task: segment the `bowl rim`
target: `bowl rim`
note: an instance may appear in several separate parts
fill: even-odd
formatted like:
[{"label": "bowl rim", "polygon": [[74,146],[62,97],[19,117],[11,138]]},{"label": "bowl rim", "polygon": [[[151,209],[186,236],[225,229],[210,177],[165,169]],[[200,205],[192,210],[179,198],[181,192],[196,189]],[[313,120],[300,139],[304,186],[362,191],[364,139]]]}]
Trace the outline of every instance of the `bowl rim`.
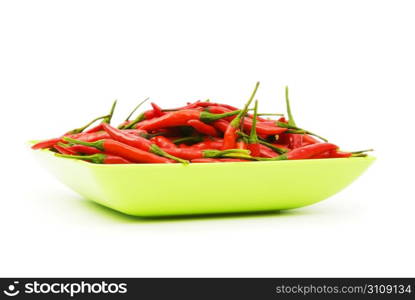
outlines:
[{"label": "bowl rim", "polygon": [[[219,166],[223,166],[240,164],[249,162],[249,165],[274,165],[282,163],[297,164],[307,164],[315,162],[322,162],[327,163],[339,161],[369,161],[373,162],[376,158],[375,156],[369,155],[365,157],[334,158],[316,159],[287,160],[271,161],[258,161],[236,162],[228,162],[224,163],[220,162],[196,163],[185,164],[179,163],[142,163],[120,164],[96,164],[89,162],[81,160],[76,160],[62,157],[58,157],[54,155],[55,153],[47,149],[43,149],[35,150],[29,149],[35,151],[40,151],[49,155],[53,156],[57,159],[62,159],[76,163],[86,166],[91,166],[99,168],[105,168],[124,167],[122,168],[157,166],[170,167],[176,167],[181,166],[188,167],[213,166],[211,165]],[[30,146],[36,141],[29,141]]]}]

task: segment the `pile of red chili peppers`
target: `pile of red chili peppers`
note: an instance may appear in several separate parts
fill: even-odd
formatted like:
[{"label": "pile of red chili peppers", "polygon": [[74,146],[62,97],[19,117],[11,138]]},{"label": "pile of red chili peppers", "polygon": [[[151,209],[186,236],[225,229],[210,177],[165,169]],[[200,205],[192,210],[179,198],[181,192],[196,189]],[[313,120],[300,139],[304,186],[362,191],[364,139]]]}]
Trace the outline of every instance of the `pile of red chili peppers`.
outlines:
[{"label": "pile of red chili peppers", "polygon": [[[129,120],[135,112],[148,98],[140,103],[118,127],[110,125],[116,105],[115,100],[108,115],[96,118],[84,126],[71,130],[59,137],[39,142],[32,146],[33,149],[49,149],[61,157],[76,159],[102,164],[157,163],[190,163],[233,162],[266,161],[310,159],[361,157],[369,150],[350,152],[340,151],[338,146],[311,132],[297,126],[292,115],[289,101],[288,88],[286,88],[287,119],[281,114],[258,114],[258,101],[254,100],[259,84],[257,83],[249,99],[241,109],[225,104],[206,101],[197,101],[178,108],[164,109],[151,102],[152,108],[141,113],[135,119]],[[263,116],[281,116],[277,120],[263,117]],[[100,119],[101,123],[92,128],[88,128]],[[254,108],[250,108],[254,101]]]}]

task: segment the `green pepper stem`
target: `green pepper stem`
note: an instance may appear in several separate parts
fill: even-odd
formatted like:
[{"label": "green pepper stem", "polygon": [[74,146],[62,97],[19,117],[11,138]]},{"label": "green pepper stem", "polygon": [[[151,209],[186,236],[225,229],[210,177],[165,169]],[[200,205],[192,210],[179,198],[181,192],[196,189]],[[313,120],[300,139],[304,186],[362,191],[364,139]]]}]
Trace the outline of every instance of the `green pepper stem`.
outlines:
[{"label": "green pepper stem", "polygon": [[352,154],[361,154],[367,152],[371,152],[375,150],[373,149],[365,149],[367,150],[363,150],[350,152]]},{"label": "green pepper stem", "polygon": [[351,157],[365,157],[369,156],[365,153],[359,153],[355,154],[352,154]]},{"label": "green pepper stem", "polygon": [[245,149],[228,149],[226,150],[221,151],[219,150],[202,150],[203,156],[203,157],[208,158],[210,158],[221,157],[228,154],[242,154],[249,155],[250,153],[250,151]]},{"label": "green pepper stem", "polygon": [[95,163],[100,164],[104,162],[105,158],[105,154],[97,154],[84,156],[78,155],[68,155],[56,153],[55,156],[66,158],[75,159],[86,160]]},{"label": "green pepper stem", "polygon": [[[258,142],[263,145],[264,145],[273,150],[279,154],[283,154],[287,152],[288,152],[288,150],[281,148],[275,146],[259,138],[258,137]],[[237,134],[243,137],[248,138],[249,136],[243,132],[239,131],[238,130]]]},{"label": "green pepper stem", "polygon": [[248,143],[253,144],[257,144],[258,142],[258,138],[256,130],[257,118],[258,114],[257,109],[258,111],[258,100],[255,101],[255,102],[253,118],[252,123],[252,125],[249,138],[248,139]]},{"label": "green pepper stem", "polygon": [[280,155],[272,158],[258,157],[254,157],[255,160],[262,161],[274,161],[283,160],[287,160],[288,158],[286,154],[282,154]]},{"label": "green pepper stem", "polygon": [[253,100],[255,96],[257,91],[260,84],[260,82],[257,82],[251,96],[244,106],[244,107],[235,118],[231,121],[230,125],[234,128],[236,128],[240,127],[242,117],[247,113],[249,105]]},{"label": "green pepper stem", "polygon": [[154,154],[168,158],[169,158],[176,161],[184,164],[188,164],[190,162],[187,160],[185,160],[169,154],[157,146],[158,145],[152,144],[150,148],[150,152],[154,153]]},{"label": "green pepper stem", "polygon": [[286,107],[288,118],[288,124],[292,126],[296,126],[296,124],[293,117],[291,110],[289,96],[289,90],[287,85],[285,88],[285,91]]},{"label": "green pepper stem", "polygon": [[113,104],[112,104],[110,112],[108,116],[108,117],[103,120],[103,123],[108,123],[109,125],[111,121],[115,110],[115,108],[117,104],[117,100],[114,100]]},{"label": "green pepper stem", "polygon": [[138,123],[144,120],[145,116],[144,112],[143,112],[137,116],[132,122],[125,126],[124,127],[123,129],[131,129]]},{"label": "green pepper stem", "polygon": [[85,125],[79,128],[74,129],[66,133],[69,134],[75,134],[83,132],[84,130],[90,126],[95,122],[101,119],[104,119],[109,117],[109,115],[105,115],[105,116],[98,117],[94,119]]},{"label": "green pepper stem", "polygon": [[240,110],[235,110],[237,111],[233,111],[219,114],[215,114],[204,111],[201,112],[199,117],[202,122],[206,122],[207,123],[211,122],[228,117],[236,115],[240,113]]},{"label": "green pepper stem", "polygon": [[137,105],[130,113],[125,120],[125,122],[129,121],[129,120],[133,114],[137,111],[137,109],[141,107],[145,102],[149,100],[149,97],[146,98]]},{"label": "green pepper stem", "polygon": [[326,142],[328,142],[328,140],[314,133],[304,129],[282,122],[277,121],[276,124],[276,125],[280,127],[290,129],[295,131],[287,131],[287,133],[302,134],[308,134],[316,137]]},{"label": "green pepper stem", "polygon": [[199,142],[203,141],[203,140],[202,136],[189,136],[187,137],[179,138],[174,140],[173,143],[175,144],[179,144],[185,142]]},{"label": "green pepper stem", "polygon": [[221,155],[221,157],[226,158],[233,158],[249,160],[255,160],[255,158],[249,155],[242,153],[229,153]]},{"label": "green pepper stem", "polygon": [[61,147],[65,148],[69,147],[69,145],[61,142],[58,142],[57,145]]},{"label": "green pepper stem", "polygon": [[63,140],[70,142],[74,144],[78,144],[92,147],[96,148],[102,151],[104,151],[104,140],[100,140],[93,142],[88,142],[74,139],[67,137],[63,137]]}]

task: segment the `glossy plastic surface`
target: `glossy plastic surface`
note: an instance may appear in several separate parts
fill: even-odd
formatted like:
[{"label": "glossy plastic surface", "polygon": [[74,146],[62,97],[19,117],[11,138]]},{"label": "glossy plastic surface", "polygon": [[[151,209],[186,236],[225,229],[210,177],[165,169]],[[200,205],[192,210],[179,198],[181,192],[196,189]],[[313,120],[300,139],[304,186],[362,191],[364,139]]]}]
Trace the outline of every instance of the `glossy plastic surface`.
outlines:
[{"label": "glossy plastic surface", "polygon": [[323,200],[337,193],[361,175],[374,161],[375,157],[302,160],[289,161],[259,162],[205,163],[187,165],[177,164],[141,164],[119,165],[99,165],[86,162],[56,157],[52,152],[44,150],[33,152],[43,166],[67,186],[86,198],[126,214],[138,216],[164,216],[198,214],[244,212],[292,209],[309,205]]}]

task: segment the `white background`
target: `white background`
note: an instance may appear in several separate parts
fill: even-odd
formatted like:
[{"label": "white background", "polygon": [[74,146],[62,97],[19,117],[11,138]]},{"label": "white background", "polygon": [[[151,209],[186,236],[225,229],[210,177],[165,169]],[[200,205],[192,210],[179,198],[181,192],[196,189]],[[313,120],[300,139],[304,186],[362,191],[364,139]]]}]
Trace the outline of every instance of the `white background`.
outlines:
[{"label": "white background", "polygon": [[[413,1],[1,1],[0,8],[0,91],[1,115],[0,276],[415,276],[414,248],[415,200],[413,189],[414,145],[415,57],[414,34],[415,22]],[[311,129],[350,150],[373,147],[378,160],[360,179],[338,195],[313,206],[278,214],[148,221],[121,215],[86,201],[56,181],[35,162],[25,142],[31,139],[53,137],[107,112],[113,99],[120,99],[116,120],[121,120],[138,101],[148,96],[164,107],[173,107],[188,101],[208,98],[239,105],[245,102],[257,80],[261,81],[259,96],[261,111],[283,112],[283,86],[289,84],[297,123]]]}]

